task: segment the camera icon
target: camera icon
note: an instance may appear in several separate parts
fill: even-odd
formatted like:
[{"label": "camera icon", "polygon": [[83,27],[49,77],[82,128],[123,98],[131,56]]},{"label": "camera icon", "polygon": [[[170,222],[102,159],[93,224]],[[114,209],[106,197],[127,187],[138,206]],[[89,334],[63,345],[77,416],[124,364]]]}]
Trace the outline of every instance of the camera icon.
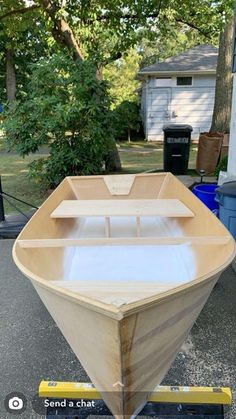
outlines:
[{"label": "camera icon", "polygon": [[22,399],[18,397],[15,396],[10,399],[9,399],[8,403],[9,409],[14,410],[21,410],[23,407],[24,403]]},{"label": "camera icon", "polygon": [[27,400],[23,393],[17,392],[13,392],[9,394],[6,397],[4,402],[5,408],[9,413],[18,415],[24,412],[26,408],[27,404]]}]

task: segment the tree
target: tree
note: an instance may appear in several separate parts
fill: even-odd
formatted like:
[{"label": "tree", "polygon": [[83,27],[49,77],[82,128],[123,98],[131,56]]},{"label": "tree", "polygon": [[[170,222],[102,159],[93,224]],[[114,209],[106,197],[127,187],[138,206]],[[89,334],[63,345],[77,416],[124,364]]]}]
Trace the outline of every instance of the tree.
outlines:
[{"label": "tree", "polygon": [[[86,58],[93,60],[96,64],[98,77],[101,73],[101,68],[109,62],[121,57],[122,52],[135,43],[137,38],[140,36],[139,31],[140,27],[146,27],[146,32],[152,26],[151,19],[156,18],[159,14],[161,7],[167,0],[159,0],[158,6],[154,0],[150,0],[144,3],[143,0],[131,1],[111,2],[108,0],[84,2],[84,1],[79,2],[72,0],[66,2],[58,0],[54,1],[48,0],[36,0],[28,6],[23,7],[24,2],[20,1],[20,6],[17,8],[12,0],[7,0],[6,8],[0,17],[0,22],[5,20],[9,23],[9,18],[23,16],[36,11],[40,17],[46,24],[58,46],[66,47],[70,53],[75,62],[82,61]],[[120,169],[120,162],[115,143],[111,140],[106,161],[106,167]]]},{"label": "tree", "polygon": [[116,107],[113,112],[114,121],[115,121],[114,125],[116,132],[116,136],[118,140],[121,139],[122,134],[126,134],[127,140],[129,143],[131,140],[131,131],[135,131],[138,132],[140,128],[140,123],[141,121],[139,109],[139,105],[132,101],[125,100]]},{"label": "tree", "polygon": [[136,78],[137,73],[139,69],[139,65],[141,58],[138,48],[132,48],[119,59],[109,64],[104,68],[103,75],[104,79],[107,80],[110,86],[109,90],[112,100],[112,109],[119,105],[124,101],[138,102],[138,97],[137,90],[141,83]]},{"label": "tree", "polygon": [[214,108],[211,128],[210,129],[211,132],[229,132],[230,126],[231,113],[232,91],[232,86],[233,82],[232,75],[232,55],[233,33],[234,23],[231,18],[225,25],[220,34],[219,49],[219,53],[217,67],[215,98]]},{"label": "tree", "polygon": [[13,14],[11,9],[15,7],[15,2],[12,0],[5,0],[0,9],[0,58],[0,73],[2,82],[0,86],[0,92],[1,102],[8,100],[10,103],[22,94],[24,94],[29,77],[30,77],[29,64],[35,62],[52,53],[52,48],[49,48],[48,38],[50,37],[50,33],[46,29],[44,22],[36,12],[35,8],[28,7],[26,12],[25,4],[22,0],[18,2],[18,13]]},{"label": "tree", "polygon": [[14,54],[14,50],[10,48],[6,50],[5,58],[6,56],[6,85],[7,99],[10,103],[11,102],[15,101],[16,97],[16,74],[15,67]]},{"label": "tree", "polygon": [[[78,64],[84,61],[94,62],[98,81],[101,76],[103,68],[110,62],[122,57],[123,53],[133,46],[139,44],[140,40],[146,37],[154,39],[157,34],[162,40],[169,35],[174,26],[184,33],[188,33],[193,43],[193,38],[197,34],[196,43],[199,43],[201,39],[214,40],[222,24],[222,14],[233,8],[233,0],[201,0],[197,2],[190,2],[186,0],[152,0],[138,0],[134,2],[130,0],[121,0],[115,3],[108,0],[92,0],[88,2],[83,0],[33,0],[29,3],[20,0],[17,7],[14,0],[6,0],[0,14],[0,23],[4,25],[6,34],[13,31],[12,21],[17,22],[14,29],[16,34],[7,39],[15,40],[21,31],[21,25],[27,23],[27,16],[35,16],[33,23],[35,28],[41,24],[45,26],[46,33],[50,32],[54,42],[54,46],[58,51],[68,51],[72,63]],[[110,140],[109,152],[113,159],[106,159],[107,167],[119,163],[114,141]],[[9,45],[17,58],[15,46]],[[28,31],[31,31],[32,23],[29,18]]]},{"label": "tree", "polygon": [[139,131],[141,122],[140,118],[138,89],[140,82],[135,78],[139,69],[139,64],[141,57],[137,49],[133,48],[123,55],[122,58],[106,66],[103,73],[104,79],[106,79],[110,86],[109,91],[112,101],[113,119],[115,134],[115,138],[119,140],[123,139],[125,135],[129,143],[131,139],[131,131]]},{"label": "tree", "polygon": [[38,180],[42,181],[44,186],[55,187],[66,175],[84,175],[100,173],[104,165],[109,144],[112,137],[110,103],[105,82],[97,79],[94,64],[86,60],[75,63],[63,55],[56,54],[48,60],[41,62],[33,66],[32,75],[28,88],[27,97],[23,100],[15,102],[13,111],[10,107],[10,117],[6,118],[5,127],[7,134],[7,141],[10,147],[15,147],[22,157],[38,150],[40,146],[47,144],[50,151],[49,157],[42,158],[33,162],[30,167],[30,174]]}]

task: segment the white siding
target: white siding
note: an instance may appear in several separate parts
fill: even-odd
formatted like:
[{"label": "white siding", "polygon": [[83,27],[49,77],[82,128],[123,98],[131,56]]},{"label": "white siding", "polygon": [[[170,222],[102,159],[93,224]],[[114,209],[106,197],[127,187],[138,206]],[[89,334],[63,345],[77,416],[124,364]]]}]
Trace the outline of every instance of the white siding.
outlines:
[{"label": "white siding", "polygon": [[154,88],[149,90],[148,99],[147,106],[148,104],[147,123],[146,127],[147,129],[147,133],[148,137],[162,134],[162,126],[170,120],[171,110],[171,88]]},{"label": "white siding", "polygon": [[214,87],[195,87],[187,90],[183,88],[176,88],[172,89],[172,112],[176,113],[177,117],[172,118],[172,122],[179,123],[177,124],[185,123],[193,126],[192,138],[198,137],[200,132],[209,130],[211,124],[214,102],[215,91]]},{"label": "white siding", "polygon": [[205,86],[210,87],[215,87],[216,82],[216,78],[215,75],[195,75],[194,78],[194,86],[203,87]]},{"label": "white siding", "polygon": [[192,138],[197,139],[200,132],[207,131],[210,129],[214,103],[215,89],[215,76],[202,76],[194,75],[193,82],[193,86],[176,86],[176,75],[172,79],[172,87],[154,87],[156,78],[151,78],[147,83],[144,96],[146,100],[142,99],[142,105],[143,109],[142,114],[145,127],[146,137],[149,140],[163,140],[163,125],[170,123],[181,123],[193,125],[193,131]]},{"label": "white siding", "polygon": [[143,124],[145,136],[147,138],[148,133],[147,133],[146,129],[147,121],[147,117],[146,112],[147,114],[146,97],[146,92],[147,86],[146,88],[146,83],[143,83],[142,87],[141,100],[141,109],[140,113]]}]

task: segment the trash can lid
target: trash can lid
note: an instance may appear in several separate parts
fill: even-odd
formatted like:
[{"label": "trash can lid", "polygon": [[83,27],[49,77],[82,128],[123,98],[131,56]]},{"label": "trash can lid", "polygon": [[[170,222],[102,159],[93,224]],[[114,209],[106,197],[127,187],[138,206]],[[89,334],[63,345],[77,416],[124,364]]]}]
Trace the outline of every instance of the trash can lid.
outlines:
[{"label": "trash can lid", "polygon": [[183,124],[167,124],[163,126],[163,131],[174,131],[178,130],[185,131],[190,131],[190,133],[193,129],[191,125]]},{"label": "trash can lid", "polygon": [[217,193],[227,196],[232,197],[236,197],[236,181],[231,181],[223,184],[217,189]]}]

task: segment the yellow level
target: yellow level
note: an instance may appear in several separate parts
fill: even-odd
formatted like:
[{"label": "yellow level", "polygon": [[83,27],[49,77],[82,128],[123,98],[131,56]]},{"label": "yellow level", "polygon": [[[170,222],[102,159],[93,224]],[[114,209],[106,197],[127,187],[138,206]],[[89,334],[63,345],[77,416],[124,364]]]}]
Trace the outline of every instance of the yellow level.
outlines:
[{"label": "yellow level", "polygon": [[[148,401],[155,402],[172,403],[213,404],[232,405],[232,393],[230,388],[226,387],[199,387],[177,386],[158,386],[151,395]],[[91,399],[98,400],[102,398],[94,386],[90,383],[69,382],[49,381],[41,381],[39,388],[39,397],[48,398],[57,398],[80,399]]]}]

